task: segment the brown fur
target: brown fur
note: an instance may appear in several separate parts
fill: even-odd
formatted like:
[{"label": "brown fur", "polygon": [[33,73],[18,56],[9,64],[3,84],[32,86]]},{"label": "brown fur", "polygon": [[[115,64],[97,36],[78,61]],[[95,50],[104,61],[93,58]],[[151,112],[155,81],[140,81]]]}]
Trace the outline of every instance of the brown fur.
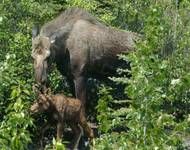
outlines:
[{"label": "brown fur", "polygon": [[44,135],[44,133],[51,125],[56,123],[57,125],[57,140],[60,140],[62,136],[63,132],[63,124],[64,122],[68,123],[71,127],[75,134],[75,138],[73,139],[71,149],[76,149],[78,145],[79,139],[80,141],[81,131],[80,126],[82,127],[84,131],[90,139],[91,141],[94,136],[93,131],[89,126],[88,126],[86,118],[81,108],[82,105],[80,100],[72,98],[67,97],[63,94],[59,94],[47,96],[43,94],[39,94],[37,101],[34,102],[29,110],[33,113],[42,112],[46,112],[48,116],[48,120],[46,124],[42,127],[41,134],[41,145],[43,145],[42,139]]}]

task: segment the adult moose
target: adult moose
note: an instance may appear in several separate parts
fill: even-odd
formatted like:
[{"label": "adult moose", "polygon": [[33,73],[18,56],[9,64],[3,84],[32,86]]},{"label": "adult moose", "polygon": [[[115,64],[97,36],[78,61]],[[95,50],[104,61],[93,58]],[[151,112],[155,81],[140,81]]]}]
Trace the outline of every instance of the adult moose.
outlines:
[{"label": "adult moose", "polygon": [[138,37],[136,33],[122,31],[106,26],[101,23],[94,17],[84,10],[79,8],[70,8],[65,11],[59,16],[53,20],[49,22],[42,27],[40,31],[34,28],[32,32],[33,37],[32,40],[32,56],[34,60],[35,78],[39,83],[44,84],[47,79],[48,69],[54,61],[57,65],[58,69],[61,73],[67,77],[69,82],[73,85],[75,92],[75,96],[82,101],[83,105],[85,105],[86,93],[86,82],[89,77],[98,77],[107,76],[111,74],[111,73],[115,73],[115,69],[120,65],[118,60],[117,55],[124,52],[127,53],[135,49],[135,42]]}]

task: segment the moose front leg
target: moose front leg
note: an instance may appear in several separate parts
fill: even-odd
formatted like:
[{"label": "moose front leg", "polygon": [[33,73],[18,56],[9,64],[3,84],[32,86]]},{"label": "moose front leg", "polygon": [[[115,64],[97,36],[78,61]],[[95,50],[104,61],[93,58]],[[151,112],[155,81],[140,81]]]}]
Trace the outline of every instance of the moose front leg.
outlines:
[{"label": "moose front leg", "polygon": [[46,130],[50,128],[51,124],[50,123],[46,123],[41,127],[40,132],[40,142],[39,140],[40,144],[40,149],[43,149],[43,145],[44,147],[43,142],[44,135]]},{"label": "moose front leg", "polygon": [[76,99],[77,97],[80,101],[81,100],[83,107],[84,112],[85,112],[85,108],[86,98],[86,78],[83,76],[78,76],[80,77],[76,77],[74,80],[75,88]]},{"label": "moose front leg", "polygon": [[71,128],[74,133],[74,137],[71,142],[70,146],[71,150],[76,150],[79,144],[80,139],[81,137],[82,131],[80,127],[79,128],[78,123],[70,123]]}]

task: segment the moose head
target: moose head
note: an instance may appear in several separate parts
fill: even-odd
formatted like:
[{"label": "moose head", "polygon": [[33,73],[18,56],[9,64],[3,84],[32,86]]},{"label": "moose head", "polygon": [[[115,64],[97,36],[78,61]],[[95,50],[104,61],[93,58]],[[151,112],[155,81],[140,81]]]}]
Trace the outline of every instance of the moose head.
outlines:
[{"label": "moose head", "polygon": [[54,38],[50,38],[46,36],[43,36],[39,34],[39,27],[34,27],[32,31],[32,53],[31,55],[34,60],[34,66],[35,74],[35,78],[37,82],[42,84],[47,81],[47,76],[48,66],[49,68],[48,60],[51,55],[51,51],[50,50],[51,44],[55,42]]}]

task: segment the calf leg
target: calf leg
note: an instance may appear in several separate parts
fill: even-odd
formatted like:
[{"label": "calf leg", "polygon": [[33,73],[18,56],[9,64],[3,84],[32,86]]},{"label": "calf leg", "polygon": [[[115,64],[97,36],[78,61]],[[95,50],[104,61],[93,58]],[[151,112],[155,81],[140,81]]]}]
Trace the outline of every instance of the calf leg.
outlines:
[{"label": "calf leg", "polygon": [[72,150],[76,150],[78,146],[81,136],[81,132],[82,132],[80,127],[79,127],[77,123],[70,123],[71,128],[74,133],[74,138],[71,142],[71,148]]},{"label": "calf leg", "polygon": [[58,122],[57,125],[57,141],[60,141],[62,137],[63,133],[63,123],[62,122]]},{"label": "calf leg", "polygon": [[82,112],[79,123],[80,124],[84,131],[87,135],[90,140],[92,140],[94,138],[94,134],[92,129],[89,127],[86,119],[83,113],[84,112]]},{"label": "calf leg", "polygon": [[49,123],[45,123],[40,130],[40,146],[43,150],[43,141],[44,135],[46,130],[50,128],[51,124]]}]

